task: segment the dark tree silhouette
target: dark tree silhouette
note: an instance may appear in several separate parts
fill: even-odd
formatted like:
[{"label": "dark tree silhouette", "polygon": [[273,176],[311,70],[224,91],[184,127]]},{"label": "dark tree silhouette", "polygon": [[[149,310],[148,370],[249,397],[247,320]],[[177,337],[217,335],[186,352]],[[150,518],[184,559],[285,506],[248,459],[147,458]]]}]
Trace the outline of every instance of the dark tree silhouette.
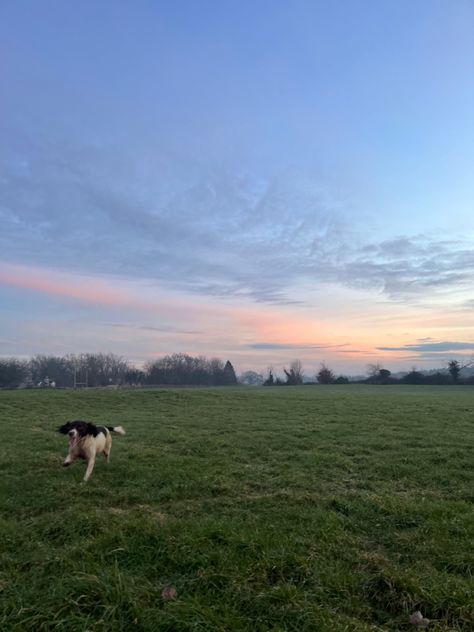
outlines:
[{"label": "dark tree silhouette", "polygon": [[69,358],[53,356],[40,355],[36,355],[29,361],[30,375],[35,386],[45,381],[46,376],[59,387],[71,387],[74,383],[74,363]]},{"label": "dark tree silhouette", "polygon": [[138,386],[144,384],[146,381],[146,374],[142,371],[138,369],[134,368],[130,368],[124,375],[124,379],[126,384]]},{"label": "dark tree silhouette", "polygon": [[368,381],[372,382],[376,382],[379,374],[382,369],[383,369],[382,364],[378,363],[372,363],[367,365],[367,369],[368,375],[369,376]]},{"label": "dark tree silhouette", "polygon": [[335,382],[335,374],[323,363],[320,370],[317,375],[317,379],[320,384],[330,384]]},{"label": "dark tree silhouette", "polygon": [[387,369],[381,369],[379,370],[378,375],[377,377],[380,384],[386,384],[389,382],[391,375],[391,371]]},{"label": "dark tree silhouette", "polygon": [[237,379],[234,368],[230,361],[227,361],[224,367],[223,373],[224,373],[225,384],[229,385],[233,385],[237,384]]},{"label": "dark tree silhouette", "polygon": [[217,386],[237,383],[234,369],[230,362],[224,365],[223,361],[218,358],[208,359],[202,356],[198,357],[193,357],[186,354],[173,354],[154,361],[150,361],[145,364],[144,371],[147,383],[157,385],[161,384]]},{"label": "dark tree silhouette", "polygon": [[410,372],[405,375],[400,381],[407,384],[415,385],[419,385],[425,383],[425,376],[420,372],[413,368]]},{"label": "dark tree silhouette", "polygon": [[267,377],[264,383],[264,386],[272,386],[275,384],[275,380],[273,374],[273,370],[269,368],[269,372]]},{"label": "dark tree silhouette", "polygon": [[0,358],[0,387],[8,387],[15,388],[22,385],[29,377],[29,371],[28,362],[16,359],[17,358]]},{"label": "dark tree silhouette", "polygon": [[291,363],[289,372],[285,367],[284,372],[286,376],[286,385],[299,385],[303,383],[303,369],[302,364],[299,360],[295,360]]},{"label": "dark tree silhouette", "polygon": [[448,370],[453,382],[457,383],[462,368],[457,360],[451,360],[448,364]]}]

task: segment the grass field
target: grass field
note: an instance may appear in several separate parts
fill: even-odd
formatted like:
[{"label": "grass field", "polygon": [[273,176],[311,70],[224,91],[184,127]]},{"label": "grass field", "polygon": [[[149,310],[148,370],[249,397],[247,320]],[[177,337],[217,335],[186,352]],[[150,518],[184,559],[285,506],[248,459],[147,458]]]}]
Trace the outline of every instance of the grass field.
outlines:
[{"label": "grass field", "polygon": [[[416,609],[432,620],[428,630],[474,630],[474,389],[467,387],[305,387],[284,388],[121,391],[0,391],[0,629],[22,631],[250,631],[283,630],[328,632],[415,629],[407,620]],[[125,426],[127,437],[115,436],[110,465],[99,459],[90,482],[83,485],[84,463],[65,469],[60,466],[67,451],[67,439],[54,431],[61,422],[78,417]],[[166,587],[176,588],[175,599],[166,598]]]}]

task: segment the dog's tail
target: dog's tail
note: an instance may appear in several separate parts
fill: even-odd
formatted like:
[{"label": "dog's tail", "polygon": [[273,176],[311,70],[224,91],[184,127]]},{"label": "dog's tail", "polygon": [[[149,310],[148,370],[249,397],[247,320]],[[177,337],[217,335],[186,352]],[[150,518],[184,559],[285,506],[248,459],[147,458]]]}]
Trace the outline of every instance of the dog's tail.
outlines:
[{"label": "dog's tail", "polygon": [[114,432],[121,435],[125,435],[126,433],[122,426],[117,426],[113,427],[107,426],[107,428],[110,432]]}]

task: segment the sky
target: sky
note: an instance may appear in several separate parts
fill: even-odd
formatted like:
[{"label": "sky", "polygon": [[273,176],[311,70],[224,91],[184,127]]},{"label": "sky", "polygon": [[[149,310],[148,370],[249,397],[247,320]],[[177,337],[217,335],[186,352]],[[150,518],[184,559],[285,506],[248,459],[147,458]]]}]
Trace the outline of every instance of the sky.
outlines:
[{"label": "sky", "polygon": [[468,362],[474,355],[474,7],[472,0],[258,0],[200,0],[66,1],[2,0],[0,7],[0,357],[104,351],[123,355],[138,365],[173,352],[229,359],[237,371],[274,369],[277,373],[297,358],[313,376],[323,362],[339,374],[364,374],[368,364],[379,363],[392,371],[439,368],[454,358]]}]

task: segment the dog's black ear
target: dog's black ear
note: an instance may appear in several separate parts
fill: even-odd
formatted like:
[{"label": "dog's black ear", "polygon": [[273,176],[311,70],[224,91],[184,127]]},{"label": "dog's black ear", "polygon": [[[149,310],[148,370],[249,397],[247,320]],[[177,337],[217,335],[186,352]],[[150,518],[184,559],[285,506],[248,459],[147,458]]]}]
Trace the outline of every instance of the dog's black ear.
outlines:
[{"label": "dog's black ear", "polygon": [[87,426],[87,434],[89,434],[95,437],[99,434],[99,432],[98,427],[91,423],[88,423]]},{"label": "dog's black ear", "polygon": [[69,431],[71,427],[71,426],[70,422],[67,422],[60,427],[58,428],[58,432],[63,434],[67,434]]},{"label": "dog's black ear", "polygon": [[76,430],[79,435],[79,436],[84,437],[89,434],[89,423],[85,421],[78,421],[80,420],[73,422],[73,426]]}]

